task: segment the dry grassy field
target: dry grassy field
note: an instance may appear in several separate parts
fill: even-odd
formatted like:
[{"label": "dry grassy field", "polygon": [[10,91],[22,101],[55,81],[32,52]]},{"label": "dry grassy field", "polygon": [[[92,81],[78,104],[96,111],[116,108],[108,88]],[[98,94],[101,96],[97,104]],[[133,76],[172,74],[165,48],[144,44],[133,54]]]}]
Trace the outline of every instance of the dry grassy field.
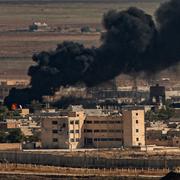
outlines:
[{"label": "dry grassy field", "polygon": [[152,15],[154,11],[159,5],[161,0],[134,0],[125,0],[127,1],[117,0],[110,1],[104,0],[94,0],[90,2],[85,0],[80,0],[75,2],[71,0],[65,1],[61,0],[51,1],[44,0],[32,1],[26,0],[20,1],[12,0],[8,2],[6,1],[0,0],[0,78],[15,78],[25,76],[28,68],[31,63],[32,65],[31,57],[34,52],[39,52],[43,50],[47,50],[55,48],[57,44],[65,40],[71,40],[83,43],[88,46],[96,46],[101,43],[99,42],[100,34],[67,34],[69,33],[64,34],[56,32],[30,32],[20,31],[20,30],[29,28],[27,27],[34,22],[45,22],[52,28],[60,28],[64,27],[73,28],[73,27],[80,28],[87,25],[91,27],[101,27],[102,16],[106,12],[111,9],[115,9],[120,10],[128,8],[130,6],[136,6],[143,9]]},{"label": "dry grassy field", "polygon": [[10,29],[26,27],[34,21],[46,22],[50,25],[54,26],[58,26],[68,24],[82,25],[83,24],[97,24],[101,23],[102,15],[110,9],[115,9],[120,10],[128,8],[130,6],[136,6],[143,9],[152,15],[154,11],[159,5],[159,0],[150,1],[144,0],[144,3],[142,0],[138,1],[129,0],[123,1],[110,1],[102,0],[98,2],[91,1],[91,4],[89,1],[81,2],[76,2],[76,4],[73,0],[66,3],[59,1],[59,3],[50,3],[51,1],[44,3],[38,3],[38,1],[33,1],[33,3],[24,3],[26,2],[18,3],[0,3],[0,30],[6,29]]}]

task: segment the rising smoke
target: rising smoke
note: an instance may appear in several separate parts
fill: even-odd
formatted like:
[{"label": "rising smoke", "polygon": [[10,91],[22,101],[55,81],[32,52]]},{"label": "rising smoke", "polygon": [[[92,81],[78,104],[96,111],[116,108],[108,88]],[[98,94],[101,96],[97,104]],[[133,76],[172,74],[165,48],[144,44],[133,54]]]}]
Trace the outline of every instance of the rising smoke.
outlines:
[{"label": "rising smoke", "polygon": [[10,104],[15,102],[20,104],[24,104],[33,100],[37,100],[41,101],[43,95],[53,95],[56,90],[61,86],[74,85],[81,82],[87,86],[94,86],[98,84],[111,79],[122,73],[131,74],[142,72],[149,73],[153,73],[169,67],[180,61],[180,12],[180,0],[172,0],[162,4],[155,14],[156,21],[153,21],[152,17],[142,10],[132,7],[127,10],[121,11],[120,12],[112,10],[105,14],[103,18],[103,23],[105,30],[101,37],[102,45],[98,48],[86,48],[81,44],[73,42],[64,42],[58,45],[54,51],[47,52],[43,52],[33,55],[33,59],[36,63],[36,65],[30,67],[28,73],[31,78],[30,88],[22,90],[13,89],[5,100],[5,104]]}]

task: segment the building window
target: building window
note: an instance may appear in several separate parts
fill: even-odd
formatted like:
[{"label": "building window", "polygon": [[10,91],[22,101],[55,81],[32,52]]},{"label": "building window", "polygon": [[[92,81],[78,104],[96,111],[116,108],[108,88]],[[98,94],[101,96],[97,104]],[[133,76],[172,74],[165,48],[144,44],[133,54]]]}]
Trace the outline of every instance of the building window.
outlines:
[{"label": "building window", "polygon": [[99,132],[99,130],[97,129],[95,130],[93,131],[95,132]]},{"label": "building window", "polygon": [[122,122],[120,121],[114,121],[119,124]]},{"label": "building window", "polygon": [[54,125],[57,125],[59,123],[56,121],[52,121],[53,126]]},{"label": "building window", "polygon": [[139,141],[139,138],[136,138],[136,141]]},{"label": "building window", "polygon": [[74,130],[70,130],[70,133],[74,133]]},{"label": "building window", "polygon": [[115,130],[115,132],[121,132],[121,130]]},{"label": "building window", "polygon": [[52,130],[53,133],[58,133],[58,130]]},{"label": "building window", "polygon": [[84,144],[87,145],[92,145],[93,143],[93,139],[91,138],[84,138]]},{"label": "building window", "polygon": [[77,120],[76,119],[75,124],[79,124],[79,120]]},{"label": "building window", "polygon": [[62,126],[64,129],[66,126],[66,124],[64,122]]},{"label": "building window", "polygon": [[107,124],[109,122],[107,121],[101,121],[101,124]]},{"label": "building window", "polygon": [[176,144],[180,143],[178,142],[180,141],[176,141]]},{"label": "building window", "polygon": [[121,124],[123,122],[121,121],[94,121],[94,124]]},{"label": "building window", "polygon": [[93,131],[90,129],[84,129],[84,132],[88,132],[88,133]]},{"label": "building window", "polygon": [[94,124],[99,124],[101,122],[97,121],[94,121]]},{"label": "building window", "polygon": [[75,130],[75,133],[79,133],[79,130]]},{"label": "building window", "polygon": [[70,142],[74,142],[74,139],[72,138],[71,137]]},{"label": "building window", "polygon": [[101,142],[106,141],[122,141],[122,139],[120,138],[94,138],[94,141],[103,141]]},{"label": "building window", "polygon": [[58,142],[58,139],[57,138],[53,138],[53,142]]},{"label": "building window", "polygon": [[92,124],[92,121],[85,121],[86,124]]},{"label": "building window", "polygon": [[75,142],[79,142],[79,138],[74,139],[77,141]]},{"label": "building window", "polygon": [[74,121],[72,120],[71,119],[70,124],[74,124]]},{"label": "building window", "polygon": [[139,129],[136,129],[136,133],[140,132],[139,131]]},{"label": "building window", "polygon": [[136,124],[138,124],[138,120],[136,120]]},{"label": "building window", "polygon": [[103,129],[102,128],[101,132],[107,132],[107,130]]},{"label": "building window", "polygon": [[136,113],[136,116],[138,116],[138,113]]}]

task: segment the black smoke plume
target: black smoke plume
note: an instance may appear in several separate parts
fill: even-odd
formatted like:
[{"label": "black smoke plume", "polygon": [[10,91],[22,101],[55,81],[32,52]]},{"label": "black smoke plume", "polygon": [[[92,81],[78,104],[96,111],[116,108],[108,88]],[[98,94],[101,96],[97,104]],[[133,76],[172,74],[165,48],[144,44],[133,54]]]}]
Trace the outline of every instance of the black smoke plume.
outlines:
[{"label": "black smoke plume", "polygon": [[156,15],[156,19],[158,26],[159,35],[158,38],[159,58],[161,61],[162,59],[162,67],[168,67],[180,61],[180,1],[176,0],[172,0],[168,2],[166,2],[163,4],[161,6],[157,11],[155,15]]},{"label": "black smoke plume", "polygon": [[24,98],[27,101],[37,100],[42,101],[42,95],[53,95],[56,90],[61,86],[75,85],[78,83],[82,83],[88,86],[94,86],[98,84],[111,79],[122,73],[131,74],[138,73],[143,71],[147,74],[156,72],[176,64],[180,59],[180,10],[180,0],[172,0],[162,4],[155,14],[156,23],[151,17],[142,10],[132,7],[127,10],[121,11],[120,12],[112,10],[105,14],[103,19],[103,23],[105,30],[101,37],[102,43],[100,47],[96,48],[86,48],[81,44],[73,42],[64,42],[58,45],[54,51],[46,52],[42,52],[33,56],[33,59],[36,63],[36,65],[30,67],[28,74],[31,78],[31,81],[29,89],[23,90],[17,90],[13,89],[5,100],[5,104],[10,104],[13,102],[24,104]]}]

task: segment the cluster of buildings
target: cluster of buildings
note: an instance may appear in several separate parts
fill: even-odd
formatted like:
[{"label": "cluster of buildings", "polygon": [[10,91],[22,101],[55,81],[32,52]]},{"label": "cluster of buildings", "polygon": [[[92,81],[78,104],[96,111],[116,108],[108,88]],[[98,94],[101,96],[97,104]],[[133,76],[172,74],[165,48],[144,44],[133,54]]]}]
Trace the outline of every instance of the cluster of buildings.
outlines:
[{"label": "cluster of buildings", "polygon": [[15,129],[19,128],[25,137],[33,137],[34,135],[38,136],[38,142],[31,142],[31,146],[29,141],[23,143],[23,148],[32,148],[55,149],[68,149],[91,148],[107,148],[138,147],[145,146],[145,132],[144,111],[143,109],[135,108],[128,108],[121,111],[106,111],[100,108],[94,109],[85,109],[81,106],[69,106],[69,108],[62,110],[48,109],[29,114],[27,109],[21,109],[21,116],[15,119],[6,119],[5,121],[1,121],[0,124],[1,130],[11,129],[15,128]]},{"label": "cluster of buildings", "polygon": [[[43,108],[37,110],[33,112],[29,112],[29,109],[25,109],[21,108],[15,111],[19,111],[19,116],[14,117],[5,117],[0,123],[1,130],[17,128],[20,129],[24,136],[27,137],[25,142],[23,142],[23,148],[64,149],[95,148],[132,148],[136,147],[140,148],[151,145],[180,147],[180,121],[178,117],[172,118],[168,121],[163,120],[157,121],[145,121],[145,113],[150,110],[152,111],[158,108],[162,108],[167,100],[165,87],[157,85],[150,87],[149,92],[150,93],[134,88],[130,91],[126,89],[117,89],[113,82],[110,82],[112,86],[104,85],[104,89],[100,87],[94,87],[90,89],[80,88],[70,88],[66,89],[62,88],[56,93],[54,97],[44,97],[45,102],[53,101],[65,96],[71,96],[74,94],[85,99],[88,98],[92,104],[97,106],[86,107],[83,105],[71,105],[65,109],[57,109]],[[0,89],[0,96],[2,100],[8,94],[10,87],[23,87],[27,86],[26,82],[10,82],[1,82]],[[112,100],[116,100],[117,103],[111,103]],[[179,112],[177,108],[175,112]],[[108,102],[106,103],[102,104],[102,102]]]},{"label": "cluster of buildings", "polygon": [[70,106],[66,111],[56,112],[52,116],[52,112],[46,113],[41,114],[41,121],[42,125],[41,138],[43,148],[74,148],[72,149],[81,148],[119,148],[124,147],[145,146],[144,110],[133,108],[135,109],[127,109],[122,110],[122,113],[118,112],[106,112],[101,109],[83,109],[82,106]]},{"label": "cluster of buildings", "polygon": [[29,31],[33,32],[40,31],[46,31],[50,30],[50,28],[44,21],[43,23],[39,22],[33,22],[29,27]]},{"label": "cluster of buildings", "polygon": [[180,147],[180,118],[173,118],[168,121],[169,122],[165,121],[156,121],[148,123],[147,122],[146,129],[146,145],[150,145],[154,144],[158,146],[167,146],[176,147]]}]

